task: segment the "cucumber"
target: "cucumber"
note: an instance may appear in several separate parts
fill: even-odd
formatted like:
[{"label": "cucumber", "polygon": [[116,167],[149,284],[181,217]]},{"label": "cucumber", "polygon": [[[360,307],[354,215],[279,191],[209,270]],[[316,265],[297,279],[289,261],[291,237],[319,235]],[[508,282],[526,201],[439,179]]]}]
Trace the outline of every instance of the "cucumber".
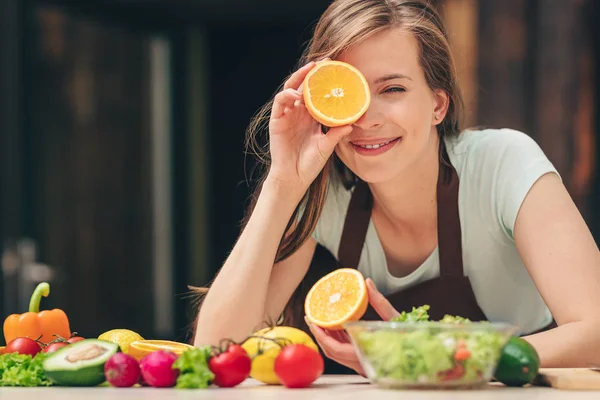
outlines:
[{"label": "cucumber", "polygon": [[518,387],[531,383],[535,379],[538,374],[540,363],[539,355],[533,346],[523,339],[516,337],[512,337],[503,348],[499,362],[493,378],[507,386]]},{"label": "cucumber", "polygon": [[44,360],[43,369],[48,379],[59,386],[97,386],[105,381],[104,369],[104,365],[112,355],[120,351],[118,344],[102,340],[94,339],[85,339],[66,346],[51,354]]}]

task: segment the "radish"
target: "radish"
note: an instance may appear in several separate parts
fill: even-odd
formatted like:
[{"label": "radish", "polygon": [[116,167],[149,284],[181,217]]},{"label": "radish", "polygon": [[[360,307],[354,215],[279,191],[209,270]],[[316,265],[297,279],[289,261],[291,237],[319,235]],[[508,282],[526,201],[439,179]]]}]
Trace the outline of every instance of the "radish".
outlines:
[{"label": "radish", "polygon": [[149,386],[145,381],[142,374],[140,372],[140,378],[138,382],[139,385],[142,386],[148,387]]},{"label": "radish", "polygon": [[153,387],[171,387],[175,386],[180,371],[172,368],[174,362],[177,360],[178,356],[173,352],[162,350],[157,350],[143,357],[140,361],[141,372],[144,380],[147,384]]},{"label": "radish", "polygon": [[138,361],[133,357],[127,354],[121,353],[116,353],[105,363],[104,370],[106,379],[112,386],[119,387],[130,387],[136,384],[140,379],[141,373]]}]

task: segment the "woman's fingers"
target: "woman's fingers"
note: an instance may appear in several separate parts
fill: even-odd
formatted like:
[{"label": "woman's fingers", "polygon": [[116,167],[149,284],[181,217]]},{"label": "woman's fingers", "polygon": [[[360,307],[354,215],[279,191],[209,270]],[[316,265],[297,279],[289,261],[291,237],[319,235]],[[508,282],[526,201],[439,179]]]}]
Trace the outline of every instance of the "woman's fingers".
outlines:
[{"label": "woman's fingers", "polygon": [[359,361],[352,345],[349,343],[340,342],[327,331],[317,326],[308,323],[309,328],[322,349],[326,356],[345,365],[345,362],[354,361]]},{"label": "woman's fingers", "polygon": [[318,61],[311,61],[293,73],[284,84],[284,89],[292,88],[293,89],[300,90],[300,93],[302,93],[302,84],[306,76],[311,69],[317,64],[324,61],[330,60],[330,58],[325,58]]},{"label": "woman's fingers", "polygon": [[316,340],[326,357],[335,361],[355,371],[362,376],[366,376],[354,349],[346,332],[342,331],[328,331],[313,325],[307,320],[307,324],[314,336]]},{"label": "woman's fingers", "polygon": [[284,89],[292,89],[296,90],[299,89],[309,71],[315,66],[315,62],[311,61],[293,73],[284,84]]},{"label": "woman's fingers", "polygon": [[351,343],[351,342],[346,332],[342,330],[338,331],[333,331],[325,330],[325,333],[329,336],[333,338],[337,341],[341,343]]},{"label": "woman's fingers", "polygon": [[369,302],[373,308],[382,319],[382,320],[387,321],[399,315],[399,313],[383,295],[377,289],[372,279],[368,278],[366,280],[367,291],[368,289]]},{"label": "woman's fingers", "polygon": [[295,102],[301,100],[301,96],[296,90],[292,89],[286,89],[275,95],[272,111],[271,117],[275,119],[281,118],[283,115],[293,109],[295,105]]},{"label": "woman's fingers", "polygon": [[353,128],[351,125],[343,125],[345,126],[334,127],[327,130],[327,133],[324,134],[324,139],[326,143],[327,149],[324,150],[327,152],[332,152],[335,147],[343,138],[347,136],[352,132]]}]

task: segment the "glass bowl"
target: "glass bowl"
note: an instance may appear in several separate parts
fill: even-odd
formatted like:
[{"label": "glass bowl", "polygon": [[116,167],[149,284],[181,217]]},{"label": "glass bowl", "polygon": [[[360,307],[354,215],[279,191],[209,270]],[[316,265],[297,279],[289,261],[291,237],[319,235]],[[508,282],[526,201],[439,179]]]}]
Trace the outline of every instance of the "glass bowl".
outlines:
[{"label": "glass bowl", "polygon": [[499,361],[502,350],[510,338],[517,331],[517,326],[505,323],[477,322],[460,323],[418,322],[352,321],[344,324],[363,368],[370,381],[386,388],[422,388],[426,389],[447,388],[465,389],[482,387],[491,380]]}]

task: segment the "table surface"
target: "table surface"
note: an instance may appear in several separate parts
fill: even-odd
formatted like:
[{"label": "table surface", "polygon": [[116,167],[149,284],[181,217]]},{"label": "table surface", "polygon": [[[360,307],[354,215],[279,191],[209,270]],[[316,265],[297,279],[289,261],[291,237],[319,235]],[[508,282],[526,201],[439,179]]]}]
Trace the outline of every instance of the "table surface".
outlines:
[{"label": "table surface", "polygon": [[509,388],[499,384],[490,384],[483,388],[471,390],[406,390],[402,391],[380,388],[360,376],[336,375],[325,375],[318,380],[308,389],[287,389],[281,386],[264,385],[250,378],[238,387],[226,389],[212,387],[208,389],[160,389],[143,387],[127,388],[98,387],[90,388],[60,388],[56,387],[40,388],[0,388],[0,400],[24,400],[28,399],[45,400],[68,400],[121,399],[221,399],[232,400],[273,399],[298,400],[308,398],[315,400],[336,398],[336,400],[357,399],[363,400],[372,396],[379,400],[394,399],[410,400],[415,399],[442,399],[446,400],[461,399],[509,399],[513,400],[530,399],[567,399],[596,400],[600,398],[600,391],[568,391],[545,387]]}]

